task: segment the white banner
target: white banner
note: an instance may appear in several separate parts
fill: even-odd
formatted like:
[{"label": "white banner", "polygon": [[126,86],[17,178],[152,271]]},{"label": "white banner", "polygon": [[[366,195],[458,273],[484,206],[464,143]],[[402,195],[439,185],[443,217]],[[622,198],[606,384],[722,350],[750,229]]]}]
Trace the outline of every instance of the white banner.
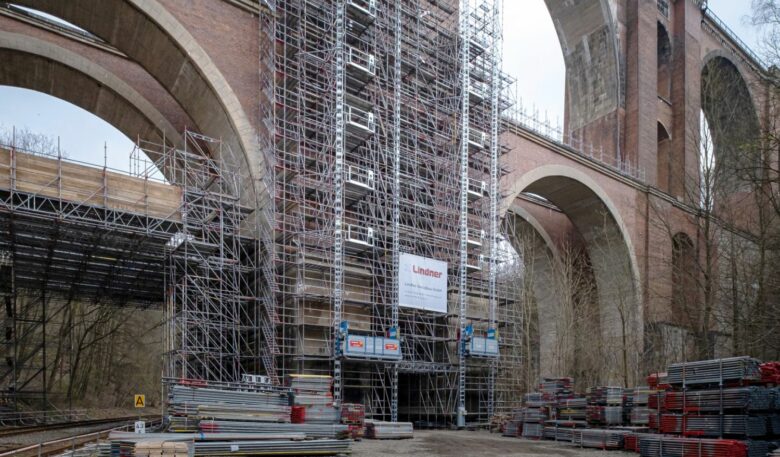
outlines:
[{"label": "white banner", "polygon": [[447,263],[432,259],[405,253],[400,253],[399,288],[399,306],[443,313],[447,313]]}]

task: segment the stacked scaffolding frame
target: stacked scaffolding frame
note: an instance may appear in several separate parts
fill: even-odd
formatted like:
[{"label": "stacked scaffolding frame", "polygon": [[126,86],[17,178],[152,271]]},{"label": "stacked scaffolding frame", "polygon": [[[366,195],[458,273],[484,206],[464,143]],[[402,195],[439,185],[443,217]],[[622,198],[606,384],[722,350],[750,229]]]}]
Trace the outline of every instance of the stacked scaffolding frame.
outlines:
[{"label": "stacked scaffolding frame", "polygon": [[[492,329],[501,329],[501,346],[515,339],[515,297],[498,275],[500,178],[507,172],[501,165],[500,116],[509,103],[502,95],[509,82],[500,69],[500,0],[458,1],[291,0],[282,2],[266,1],[260,22],[261,146],[267,168],[263,181],[270,197],[263,219],[269,230],[260,230],[263,271],[273,272],[263,292],[274,296],[279,376],[295,373],[333,374],[335,400],[365,402],[369,416],[386,420],[406,419],[444,425],[455,422],[460,409],[464,421],[485,423],[496,410],[512,407],[516,394],[495,379],[498,372],[509,374],[522,362],[516,357],[467,357],[460,339],[467,324],[483,337]],[[443,314],[398,306],[399,255],[406,252],[448,263],[448,312]],[[349,322],[349,332],[378,337],[392,330],[401,335],[402,361],[373,358],[357,360],[340,357],[335,349],[341,321]]]},{"label": "stacked scaffolding frame", "polygon": [[133,168],[147,174],[149,170],[161,170],[181,191],[180,212],[182,216],[181,227],[165,245],[165,320],[167,324],[165,343],[165,378],[169,380],[202,380],[216,382],[239,382],[243,373],[273,373],[273,366],[264,355],[273,336],[267,341],[260,325],[269,321],[263,317],[258,294],[258,269],[256,260],[259,246],[255,238],[256,222],[254,208],[243,203],[242,194],[247,186],[239,172],[239,167],[228,160],[232,156],[221,141],[186,130],[181,148],[141,141],[132,158],[143,161],[154,160]]}]

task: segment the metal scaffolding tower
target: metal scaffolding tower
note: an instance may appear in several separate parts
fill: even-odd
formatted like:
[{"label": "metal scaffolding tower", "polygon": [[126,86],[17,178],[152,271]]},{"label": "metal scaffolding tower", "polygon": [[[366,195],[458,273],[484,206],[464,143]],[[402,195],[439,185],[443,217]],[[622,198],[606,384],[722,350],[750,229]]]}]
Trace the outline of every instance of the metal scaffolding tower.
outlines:
[{"label": "metal scaffolding tower", "polygon": [[[261,96],[259,143],[266,166],[261,180],[269,197],[260,226],[261,270],[272,276],[259,296],[273,296],[278,375],[304,373],[333,374],[336,401],[364,401],[371,416],[388,420],[405,419],[440,424],[487,421],[493,412],[511,407],[517,394],[496,381],[497,372],[508,374],[519,367],[518,357],[505,357],[498,348],[518,338],[513,322],[516,296],[498,275],[500,178],[509,171],[501,163],[501,112],[510,106],[504,92],[510,81],[500,70],[500,0],[403,0],[265,1],[260,22],[260,68]],[[400,256],[407,253],[448,263],[447,312],[436,312],[399,305]],[[400,353],[353,356],[342,348],[351,336],[400,347]]]},{"label": "metal scaffolding tower", "polygon": [[[255,233],[254,209],[243,203],[242,194],[246,184],[240,178],[238,166],[229,162],[231,156],[221,141],[192,132],[186,131],[182,149],[141,141],[133,157],[136,161],[156,160],[133,168],[146,173],[150,169],[162,170],[181,191],[181,227],[165,245],[166,266],[165,285],[165,319],[167,324],[165,377],[173,380],[190,379],[224,382],[239,382],[243,373],[273,372],[273,365],[259,366],[258,361],[266,362],[257,347],[268,344],[259,322],[258,271],[256,260],[258,249]],[[273,333],[269,341],[274,342]]]}]

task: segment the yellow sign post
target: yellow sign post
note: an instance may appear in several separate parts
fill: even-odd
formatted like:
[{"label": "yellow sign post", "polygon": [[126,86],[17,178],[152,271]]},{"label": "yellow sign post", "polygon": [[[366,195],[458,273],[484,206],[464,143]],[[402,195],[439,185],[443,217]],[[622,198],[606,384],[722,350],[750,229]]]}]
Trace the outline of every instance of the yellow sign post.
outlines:
[{"label": "yellow sign post", "polygon": [[145,406],[145,395],[143,394],[138,394],[134,395],[134,406],[137,408],[144,408]]}]

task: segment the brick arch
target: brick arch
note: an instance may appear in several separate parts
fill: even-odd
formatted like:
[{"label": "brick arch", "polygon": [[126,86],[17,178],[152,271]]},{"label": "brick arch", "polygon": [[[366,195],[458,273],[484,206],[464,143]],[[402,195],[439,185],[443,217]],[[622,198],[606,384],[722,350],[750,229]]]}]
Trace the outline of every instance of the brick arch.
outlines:
[{"label": "brick arch", "polygon": [[157,0],[76,0],[65,2],[57,0],[20,0],[14,3],[56,16],[90,32],[118,49],[140,65],[168,91],[195,123],[195,128],[204,134],[222,139],[232,153],[230,161],[237,164],[242,172],[248,174],[253,187],[261,167],[261,156],[257,153],[255,131],[236,94],[206,51],[178,20]]},{"label": "brick arch", "polygon": [[[715,163],[720,161],[721,165],[716,167],[721,190],[731,193],[737,192],[744,187],[745,182],[736,174],[721,175],[717,170],[743,170],[752,167],[757,157],[750,153],[751,145],[760,135],[760,122],[755,98],[745,74],[732,59],[719,53],[711,53],[702,67],[701,76],[701,108],[710,131],[699,133],[703,139],[708,132],[714,148],[712,152]],[[702,152],[708,152],[705,147]]]},{"label": "brick arch", "polygon": [[164,138],[168,140],[178,138],[179,134],[173,125],[143,96],[129,85],[119,76],[78,54],[46,41],[20,34],[0,31],[0,76],[0,84],[38,91],[67,101],[103,119],[130,138],[141,137],[162,142]]},{"label": "brick arch", "polygon": [[[626,333],[631,341],[631,357],[637,357],[641,351],[644,318],[639,285],[639,270],[634,249],[621,215],[611,198],[594,180],[584,173],[571,167],[556,165],[543,165],[526,173],[513,183],[509,196],[511,202],[522,192],[529,192],[544,197],[557,207],[569,218],[583,240],[593,270],[601,318],[601,334],[604,341],[611,342],[617,338],[615,320],[623,316],[626,320]],[[623,381],[616,372],[604,373],[605,381],[618,382]],[[628,366],[635,366],[638,361],[631,359]]]}]

